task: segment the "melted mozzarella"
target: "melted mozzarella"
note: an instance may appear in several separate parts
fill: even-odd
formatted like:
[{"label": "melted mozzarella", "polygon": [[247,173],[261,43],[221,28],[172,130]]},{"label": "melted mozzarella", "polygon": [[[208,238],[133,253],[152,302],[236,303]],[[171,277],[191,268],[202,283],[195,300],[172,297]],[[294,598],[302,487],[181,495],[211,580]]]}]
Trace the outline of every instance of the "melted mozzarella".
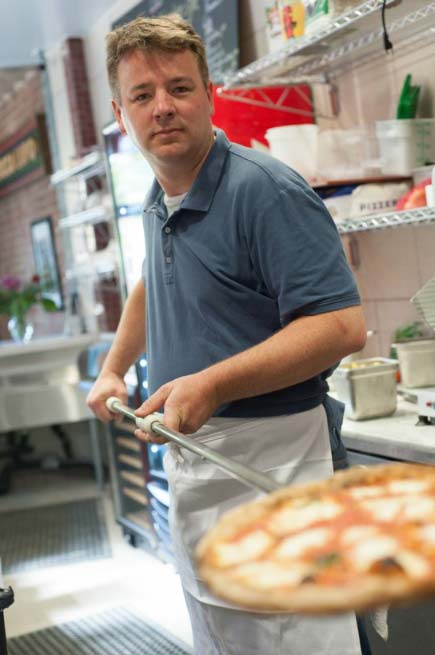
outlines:
[{"label": "melted mozzarella", "polygon": [[244,537],[232,543],[219,543],[215,545],[214,552],[215,556],[221,566],[232,566],[261,556],[271,545],[273,541],[266,531],[257,530],[248,534]]},{"label": "melted mozzarella", "polygon": [[326,544],[332,532],[329,528],[316,528],[285,538],[275,550],[274,553],[278,558],[298,557],[312,547],[320,547]]},{"label": "melted mozzarella", "polygon": [[435,545],[435,524],[428,524],[418,529],[417,533],[420,538],[431,545]]},{"label": "melted mozzarella", "polygon": [[274,534],[282,536],[289,532],[301,530],[316,522],[336,518],[342,511],[341,506],[331,501],[315,502],[300,508],[294,507],[288,507],[274,513],[268,523],[268,527]]},{"label": "melted mozzarella", "polygon": [[367,525],[355,525],[357,526],[350,527],[344,530],[342,534],[341,540],[344,546],[350,546],[356,543],[361,541],[368,540],[378,534],[378,530],[375,526]]},{"label": "melted mozzarella", "polygon": [[245,584],[252,587],[265,590],[272,589],[286,585],[295,585],[300,583],[306,572],[306,565],[293,563],[291,568],[283,567],[274,563],[261,561],[240,565],[231,572]]},{"label": "melted mozzarella", "polygon": [[387,484],[389,492],[404,494],[417,494],[422,492],[429,488],[431,484],[430,480],[393,480]]},{"label": "melted mozzarella", "polygon": [[396,554],[396,559],[409,576],[416,578],[424,577],[430,572],[430,568],[427,562],[420,556],[410,551],[402,550]]},{"label": "melted mozzarella", "polygon": [[369,487],[361,486],[356,486],[349,489],[349,493],[353,498],[358,499],[380,496],[385,494],[385,489],[380,486],[367,486]]},{"label": "melted mozzarella", "polygon": [[350,552],[350,556],[355,565],[356,568],[360,570],[368,570],[372,564],[377,561],[389,557],[394,557],[398,549],[398,545],[397,540],[389,536],[378,536],[362,542],[353,547]]},{"label": "melted mozzarella", "polygon": [[399,498],[383,498],[364,501],[362,502],[362,506],[368,511],[374,519],[381,521],[393,520],[400,512],[403,506],[403,498],[397,497]]},{"label": "melted mozzarella", "polygon": [[431,516],[435,517],[435,499],[423,496],[421,497],[415,496],[417,497],[408,497],[404,499],[403,515],[410,520],[424,519]]}]

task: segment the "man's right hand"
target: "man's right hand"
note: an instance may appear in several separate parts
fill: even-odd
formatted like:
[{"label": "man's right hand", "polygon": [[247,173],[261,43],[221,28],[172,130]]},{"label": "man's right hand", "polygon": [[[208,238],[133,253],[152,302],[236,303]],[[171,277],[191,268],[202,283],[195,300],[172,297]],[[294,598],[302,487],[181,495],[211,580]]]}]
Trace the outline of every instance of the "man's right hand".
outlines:
[{"label": "man's right hand", "polygon": [[109,411],[106,406],[106,400],[110,397],[118,397],[123,404],[127,404],[128,395],[126,385],[123,378],[114,373],[106,372],[100,373],[87,397],[86,401],[88,406],[99,419],[106,422],[114,419],[116,415]]}]

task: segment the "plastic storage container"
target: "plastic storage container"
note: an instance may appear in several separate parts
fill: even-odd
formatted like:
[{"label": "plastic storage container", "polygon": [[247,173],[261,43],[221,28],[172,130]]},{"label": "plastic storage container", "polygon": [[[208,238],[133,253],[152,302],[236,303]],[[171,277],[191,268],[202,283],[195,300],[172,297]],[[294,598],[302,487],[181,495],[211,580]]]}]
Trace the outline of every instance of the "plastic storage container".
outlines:
[{"label": "plastic storage container", "polygon": [[359,420],[387,416],[395,412],[397,405],[397,391],[396,372],[399,364],[396,360],[378,357],[356,360],[352,362],[341,364],[333,373],[333,382],[338,398],[345,403],[345,417],[355,420]]},{"label": "plastic storage container", "polygon": [[393,345],[396,349],[400,367],[402,385],[406,387],[413,388],[431,386],[435,386],[435,339],[417,339],[415,340],[400,342]]},{"label": "plastic storage container", "polygon": [[295,170],[306,179],[310,181],[316,178],[317,170],[318,130],[318,126],[314,124],[299,124],[275,127],[267,130],[265,136],[270,145],[270,151],[273,156],[282,161]]},{"label": "plastic storage container", "polygon": [[366,147],[368,136],[364,130],[354,129],[343,130],[335,129],[333,130],[323,130],[319,132],[318,139],[318,169],[322,176],[328,180],[343,180],[362,177],[363,173],[363,163],[367,158]]},{"label": "plastic storage container", "polygon": [[378,140],[381,160],[381,169],[384,174],[410,175],[414,169],[435,161],[435,119],[401,119],[401,120],[376,121],[376,135]]}]

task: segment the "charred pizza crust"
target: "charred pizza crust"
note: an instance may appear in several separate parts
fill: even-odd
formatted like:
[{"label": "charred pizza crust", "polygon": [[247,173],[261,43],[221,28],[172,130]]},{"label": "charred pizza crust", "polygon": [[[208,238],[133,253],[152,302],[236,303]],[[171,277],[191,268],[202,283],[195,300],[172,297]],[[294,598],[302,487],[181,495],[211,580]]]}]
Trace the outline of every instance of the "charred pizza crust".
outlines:
[{"label": "charred pizza crust", "polygon": [[[308,484],[286,487],[258,500],[241,506],[225,514],[200,542],[196,552],[200,575],[214,593],[228,601],[253,610],[296,612],[317,614],[366,609],[385,604],[398,604],[435,594],[435,466],[403,464],[367,468],[356,467],[337,473],[330,479]],[[350,557],[348,547],[338,540],[339,548],[325,553],[308,549],[304,554],[303,542],[323,534],[329,534],[330,543],[339,537],[347,543],[350,536],[354,537]],[[429,539],[419,544],[414,535],[430,528]],[[371,557],[369,567],[360,566],[358,555]],[[383,552],[391,539],[396,545],[393,555]],[[293,556],[296,548],[303,554],[302,562]],[[358,542],[358,534],[365,533],[365,540]],[[284,525],[286,519],[291,527],[288,531]],[[395,511],[399,507],[406,508],[402,513]],[[370,539],[370,530],[374,530],[374,537]]]}]

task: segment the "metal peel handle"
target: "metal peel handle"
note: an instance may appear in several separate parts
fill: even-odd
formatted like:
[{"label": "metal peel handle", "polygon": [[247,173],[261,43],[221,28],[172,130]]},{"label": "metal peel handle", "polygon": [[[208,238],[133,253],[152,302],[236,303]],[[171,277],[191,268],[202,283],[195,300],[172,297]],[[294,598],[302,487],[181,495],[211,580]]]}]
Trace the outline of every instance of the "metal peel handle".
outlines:
[{"label": "metal peel handle", "polygon": [[162,424],[163,414],[159,413],[153,413],[143,418],[137,417],[130,408],[122,404],[118,398],[114,397],[109,397],[106,401],[106,406],[112,413],[120,413],[133,420],[138,428],[145,432],[149,433],[153,432],[153,424],[158,423]]},{"label": "metal peel handle", "polygon": [[148,433],[152,432],[167,439],[172,442],[210,461],[239,481],[253,488],[267,493],[279,489],[280,485],[266,475],[252,469],[238,462],[234,461],[182,434],[168,428],[162,423],[163,415],[158,413],[151,414],[144,418],[136,417],[133,410],[127,406],[123,405],[119,399],[115,397],[111,397],[106,400],[106,405],[109,410],[114,413],[119,413],[132,420],[138,428]]}]

